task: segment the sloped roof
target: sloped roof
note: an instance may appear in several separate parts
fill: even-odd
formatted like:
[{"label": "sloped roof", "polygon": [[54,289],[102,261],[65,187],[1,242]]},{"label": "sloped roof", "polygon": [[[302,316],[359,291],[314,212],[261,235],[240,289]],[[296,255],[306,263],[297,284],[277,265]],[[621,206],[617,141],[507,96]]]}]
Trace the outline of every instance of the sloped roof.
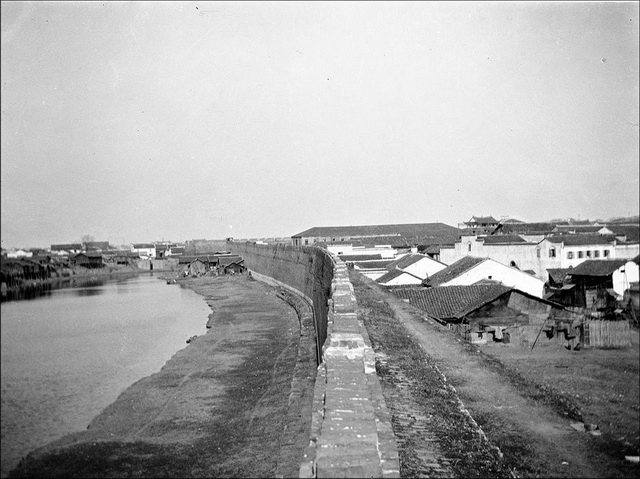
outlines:
[{"label": "sloped roof", "polygon": [[556,225],[555,231],[564,233],[568,232],[581,233],[596,233],[607,226],[599,225],[577,225],[574,224],[570,225]]},{"label": "sloped roof", "polygon": [[367,261],[361,262],[355,261],[353,262],[354,266],[358,268],[363,270],[372,269],[386,269],[387,267],[393,260],[383,260],[379,261]]},{"label": "sloped roof", "polygon": [[232,256],[219,256],[217,257],[219,265],[224,266],[232,264],[243,264],[244,260],[241,256],[234,255]]},{"label": "sloped roof", "polygon": [[565,277],[569,272],[573,271],[573,266],[568,268],[548,268],[547,271],[550,277],[554,282],[559,283],[564,282]]},{"label": "sloped roof", "polygon": [[599,245],[610,244],[615,240],[615,236],[611,235],[587,234],[560,234],[554,235],[545,238],[552,243],[562,243],[566,246],[595,245]]},{"label": "sloped roof", "polygon": [[481,224],[486,223],[498,223],[500,222],[491,216],[481,217],[476,216],[472,216],[472,218],[467,222],[464,223],[466,224],[473,223],[477,223]]},{"label": "sloped roof", "polygon": [[458,319],[495,300],[501,296],[513,290],[513,288],[501,285],[487,284],[465,286],[451,286],[428,288],[414,288],[392,289],[393,293],[404,299],[408,299],[410,304],[426,312],[431,316],[442,320],[451,319]]},{"label": "sloped roof", "polygon": [[547,234],[552,232],[558,223],[540,222],[534,223],[505,223],[498,227],[498,230],[503,234]]},{"label": "sloped roof", "polygon": [[610,259],[604,260],[586,260],[575,267],[569,274],[573,275],[588,276],[606,276],[610,275],[619,268],[631,260],[627,259]]},{"label": "sloped roof", "polygon": [[346,261],[360,261],[377,260],[381,260],[382,256],[379,254],[371,254],[363,255],[365,254],[361,255],[338,255],[341,260]]},{"label": "sloped roof", "polygon": [[51,250],[54,251],[58,251],[62,250],[64,251],[73,250],[77,250],[82,249],[82,245],[80,244],[52,244],[51,246]]},{"label": "sloped roof", "polygon": [[74,259],[84,256],[88,258],[92,258],[96,259],[98,258],[102,258],[103,256],[101,252],[88,251],[86,252],[82,252],[77,254],[73,256],[73,260]]},{"label": "sloped roof", "polygon": [[486,258],[481,258],[470,256],[466,256],[455,262],[444,269],[435,273],[428,278],[424,280],[424,284],[430,286],[436,286],[449,281],[459,276],[476,265],[486,260]]},{"label": "sloped roof", "polygon": [[427,257],[430,261],[436,261],[426,255],[415,253],[409,253],[395,260],[388,264],[387,269],[391,270],[394,269],[403,269]]},{"label": "sloped roof", "polygon": [[144,248],[145,249],[154,248],[155,246],[154,244],[150,243],[134,243],[132,245],[134,249],[140,249]]},{"label": "sloped roof", "polygon": [[606,225],[606,227],[613,232],[616,236],[620,236],[625,235],[627,242],[636,242],[640,241],[640,225]]},{"label": "sloped roof", "polygon": [[[449,245],[435,244],[430,244],[432,245],[428,245],[424,250],[424,253],[437,254],[439,253],[442,248],[446,248]],[[450,245],[450,246],[454,246],[452,245]]]},{"label": "sloped roof", "polygon": [[87,248],[93,248],[108,249],[109,247],[109,242],[107,241],[92,241],[90,242],[86,242],[85,244]]},{"label": "sloped roof", "polygon": [[496,244],[509,244],[520,243],[518,244],[529,243],[519,235],[492,235],[490,236],[483,237],[484,243],[485,245]]},{"label": "sloped roof", "polygon": [[375,280],[377,282],[383,284],[403,275],[407,275],[416,278],[421,282],[421,278],[417,277],[417,276],[402,270],[395,269],[386,273]]},{"label": "sloped roof", "polygon": [[293,237],[312,237],[369,236],[406,236],[413,237],[458,235],[458,228],[457,228],[438,222],[436,223],[402,224],[380,225],[346,226],[338,226],[314,227],[292,236]]}]

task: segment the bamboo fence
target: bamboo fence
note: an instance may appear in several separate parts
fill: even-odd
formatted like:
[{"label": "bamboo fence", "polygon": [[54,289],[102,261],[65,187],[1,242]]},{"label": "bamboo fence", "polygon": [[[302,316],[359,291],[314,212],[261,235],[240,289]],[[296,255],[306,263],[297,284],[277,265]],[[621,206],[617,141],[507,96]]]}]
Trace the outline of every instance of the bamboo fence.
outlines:
[{"label": "bamboo fence", "polygon": [[590,319],[585,321],[584,325],[585,333],[585,345],[594,348],[622,348],[631,346],[630,328],[628,321],[594,320]]}]

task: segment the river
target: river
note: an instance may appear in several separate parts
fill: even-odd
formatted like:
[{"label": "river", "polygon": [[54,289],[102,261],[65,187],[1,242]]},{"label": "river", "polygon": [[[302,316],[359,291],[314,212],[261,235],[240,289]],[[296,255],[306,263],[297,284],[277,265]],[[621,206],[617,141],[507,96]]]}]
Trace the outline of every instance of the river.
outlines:
[{"label": "river", "polygon": [[158,371],[178,351],[187,346],[186,341],[190,336],[204,334],[210,309],[200,295],[174,284],[170,285],[151,273],[133,277],[95,281],[89,286],[54,289],[35,299],[3,302],[1,308],[1,477],[5,477],[28,452],[70,433],[86,429],[89,422],[133,383]]}]

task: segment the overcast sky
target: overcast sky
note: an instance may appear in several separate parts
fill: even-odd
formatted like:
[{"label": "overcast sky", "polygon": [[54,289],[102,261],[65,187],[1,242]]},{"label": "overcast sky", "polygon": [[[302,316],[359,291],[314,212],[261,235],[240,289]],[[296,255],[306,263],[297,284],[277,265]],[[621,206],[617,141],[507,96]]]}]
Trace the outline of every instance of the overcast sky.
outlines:
[{"label": "overcast sky", "polygon": [[475,215],[508,216],[531,222],[563,217],[598,219],[639,214],[639,53],[638,2],[569,3],[551,2],[143,2],[9,2],[2,2],[1,91],[1,222],[3,247],[30,247],[79,241],[83,234],[116,244],[146,241],[290,236],[315,226],[442,222],[455,226]]}]

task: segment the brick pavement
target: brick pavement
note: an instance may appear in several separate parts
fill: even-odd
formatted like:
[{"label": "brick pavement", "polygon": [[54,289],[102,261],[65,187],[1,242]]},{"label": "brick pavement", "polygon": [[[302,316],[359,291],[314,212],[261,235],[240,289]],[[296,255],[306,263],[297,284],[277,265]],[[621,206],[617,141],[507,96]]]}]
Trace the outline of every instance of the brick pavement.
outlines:
[{"label": "brick pavement", "polygon": [[375,357],[366,331],[356,314],[357,306],[353,287],[349,281],[346,265],[336,257],[331,297],[329,305],[327,338],[322,350],[323,361],[318,369],[314,394],[310,443],[300,468],[300,478],[377,477],[400,478],[398,453],[391,424],[391,418],[382,395],[382,390],[375,371]]}]

